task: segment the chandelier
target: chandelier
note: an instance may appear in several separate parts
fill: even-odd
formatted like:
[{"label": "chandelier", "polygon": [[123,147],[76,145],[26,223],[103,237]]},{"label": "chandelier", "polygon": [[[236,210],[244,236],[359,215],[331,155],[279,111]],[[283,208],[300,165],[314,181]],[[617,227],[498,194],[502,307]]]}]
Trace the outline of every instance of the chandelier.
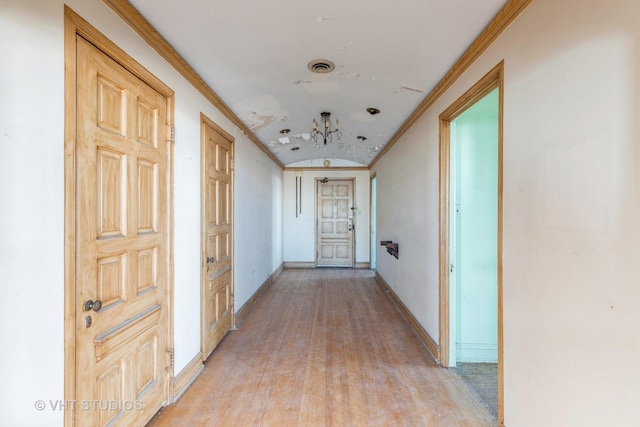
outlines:
[{"label": "chandelier", "polygon": [[321,122],[319,127],[315,119],[313,121],[313,128],[310,134],[310,139],[316,147],[322,146],[326,149],[327,143],[331,143],[334,135],[338,141],[341,141],[342,135],[341,131],[339,129],[339,123],[336,119],[335,128],[331,130],[332,124],[330,118],[330,112],[321,112]]}]

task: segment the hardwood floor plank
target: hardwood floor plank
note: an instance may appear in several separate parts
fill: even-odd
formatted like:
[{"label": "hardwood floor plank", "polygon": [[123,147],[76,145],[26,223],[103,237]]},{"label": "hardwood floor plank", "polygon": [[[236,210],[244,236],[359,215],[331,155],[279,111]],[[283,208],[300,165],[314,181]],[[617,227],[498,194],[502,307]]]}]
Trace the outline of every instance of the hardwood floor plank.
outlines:
[{"label": "hardwood floor plank", "polygon": [[230,332],[208,359],[203,373],[177,403],[161,410],[151,422],[149,426],[390,426],[489,426],[497,424],[484,406],[478,402],[458,377],[437,366],[387,297],[374,282],[371,272],[367,270],[318,269],[306,270],[284,270],[248,313],[239,330]]}]

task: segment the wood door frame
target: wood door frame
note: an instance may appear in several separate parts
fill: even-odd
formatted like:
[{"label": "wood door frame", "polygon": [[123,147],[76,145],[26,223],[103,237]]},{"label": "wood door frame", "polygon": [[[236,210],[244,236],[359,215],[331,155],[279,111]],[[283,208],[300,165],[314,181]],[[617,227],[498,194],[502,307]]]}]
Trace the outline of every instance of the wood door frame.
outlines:
[{"label": "wood door frame", "polygon": [[503,230],[503,125],[504,65],[503,60],[444,111],[439,117],[439,350],[438,358],[441,365],[448,366],[449,362],[450,320],[450,282],[449,278],[450,258],[450,148],[450,126],[452,121],[494,89],[499,88],[498,147],[498,218],[497,239],[498,317],[498,421],[501,426],[504,422],[504,398],[503,323],[503,276],[502,272]]},{"label": "wood door frame", "polygon": [[231,257],[230,268],[230,282],[231,294],[230,301],[231,329],[236,329],[235,302],[235,280],[234,276],[235,254],[235,220],[234,216],[235,196],[234,192],[235,186],[235,140],[233,136],[209,118],[204,113],[200,113],[200,137],[201,147],[200,154],[201,158],[200,171],[200,179],[201,183],[200,188],[201,211],[200,218],[201,226],[200,241],[201,245],[200,282],[200,348],[201,358],[204,363],[205,357],[204,340],[205,306],[207,296],[205,283],[209,280],[204,270],[206,255],[207,226],[206,223],[206,207],[204,201],[206,197],[207,188],[206,161],[206,155],[205,126],[209,126],[230,143],[230,156],[231,156],[229,168],[230,180],[229,196],[230,200],[228,201],[230,226],[229,252]]},{"label": "wood door frame", "polygon": [[[171,296],[174,288],[173,199],[173,180],[174,122],[175,100],[174,91],[153,75],[135,60],[65,4],[64,9],[64,61],[65,65],[64,112],[64,240],[64,401],[76,401],[76,308],[76,238],[77,234],[76,215],[76,161],[76,120],[77,114],[76,75],[76,60],[77,56],[76,39],[78,35],[87,40],[107,56],[151,87],[167,99],[166,130],[172,141],[167,142],[167,184],[166,240],[167,246],[165,264],[167,272],[167,280],[165,292],[166,324],[167,351],[171,358],[166,380],[165,403],[169,402],[173,393],[173,308]],[[75,410],[64,411],[64,426],[75,426]]]},{"label": "wood door frame", "polygon": [[[319,177],[315,176],[315,196],[314,207],[315,222],[314,226],[315,230],[315,244],[314,249],[316,253],[315,256],[315,268],[318,268],[319,248],[319,237],[318,233],[319,211],[318,206],[319,188],[318,183],[326,178],[330,181],[352,181],[352,206],[355,206],[356,196],[356,177]],[[356,263],[356,238],[355,227],[352,231],[352,264],[350,268],[355,269]],[[346,268],[344,267],[336,266],[336,268]],[[352,219],[352,226],[354,225]],[[354,217],[355,213],[353,213]]]}]

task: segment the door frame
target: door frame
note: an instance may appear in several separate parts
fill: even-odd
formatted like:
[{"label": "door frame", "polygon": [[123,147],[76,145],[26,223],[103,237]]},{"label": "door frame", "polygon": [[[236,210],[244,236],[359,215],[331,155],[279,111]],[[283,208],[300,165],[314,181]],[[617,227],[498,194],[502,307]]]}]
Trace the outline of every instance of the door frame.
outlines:
[{"label": "door frame", "polygon": [[[77,115],[76,76],[76,37],[80,35],[91,43],[103,53],[162,95],[167,99],[166,133],[171,139],[167,143],[167,181],[165,190],[167,195],[166,230],[166,257],[164,261],[167,273],[164,301],[166,312],[165,321],[168,364],[165,395],[165,404],[170,401],[173,391],[174,368],[173,363],[173,308],[171,296],[174,288],[173,199],[173,180],[174,122],[175,100],[174,91],[147,70],[135,60],[65,4],[64,9],[64,61],[65,65],[64,146],[64,311],[64,398],[67,402],[76,400],[76,316],[77,312],[76,293],[77,288],[76,277],[76,223],[76,163],[78,159],[76,153],[76,119]],[[64,425],[75,426],[75,410],[64,411]]]},{"label": "door frame", "polygon": [[230,156],[231,156],[229,170],[230,177],[229,190],[229,213],[230,227],[229,252],[231,257],[230,268],[230,284],[231,294],[230,298],[231,320],[230,330],[236,329],[235,306],[235,283],[234,276],[235,254],[235,220],[234,216],[235,198],[234,190],[235,186],[235,142],[234,137],[208,117],[204,113],[200,113],[200,142],[201,148],[200,153],[201,157],[200,172],[200,197],[201,205],[200,222],[201,226],[200,237],[201,252],[200,275],[200,347],[201,359],[204,363],[206,357],[206,353],[204,347],[205,334],[204,330],[205,326],[205,306],[207,298],[206,287],[208,283],[208,275],[206,272],[206,242],[207,238],[206,209],[205,200],[207,191],[206,160],[206,155],[205,126],[209,126],[216,132],[229,142],[231,147]]},{"label": "door frame", "polygon": [[[319,182],[325,179],[329,181],[351,181],[352,183],[351,207],[355,207],[356,195],[356,177],[315,177],[315,199],[314,203],[315,217],[314,225],[315,241],[314,249],[315,253],[315,268],[318,268],[319,250],[319,237],[318,233],[319,211],[318,203],[319,193]],[[355,269],[356,263],[356,238],[354,217],[356,212],[352,210],[352,218],[351,222],[352,228],[352,237],[351,241],[352,247],[352,263],[350,267],[344,266],[335,266],[335,268],[350,268]]]},{"label": "door frame", "polygon": [[499,88],[498,147],[498,189],[497,268],[498,288],[497,292],[498,304],[498,421],[501,426],[504,422],[504,387],[503,334],[503,266],[502,262],[503,242],[503,127],[504,65],[503,60],[439,115],[439,351],[438,358],[442,366],[449,366],[450,338],[450,186],[450,130],[451,122],[473,105],[495,89]]}]

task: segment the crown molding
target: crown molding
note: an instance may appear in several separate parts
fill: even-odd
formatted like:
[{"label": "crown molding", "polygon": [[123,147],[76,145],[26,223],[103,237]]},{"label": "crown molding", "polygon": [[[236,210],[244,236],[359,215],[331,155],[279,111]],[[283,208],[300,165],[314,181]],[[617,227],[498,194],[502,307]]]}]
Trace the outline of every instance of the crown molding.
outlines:
[{"label": "crown molding", "polygon": [[435,103],[480,56],[525,9],[530,4],[532,0],[510,0],[493,19],[442,79],[413,112],[391,138],[369,165],[371,169],[398,141],[405,133],[421,116],[425,112]]},{"label": "crown molding", "polygon": [[176,51],[163,37],[137,10],[128,0],[102,0],[109,7],[119,16],[150,46],[173,67],[214,106],[226,117],[262,151],[275,163],[283,170],[285,166],[265,146],[257,137],[195,71]]}]

